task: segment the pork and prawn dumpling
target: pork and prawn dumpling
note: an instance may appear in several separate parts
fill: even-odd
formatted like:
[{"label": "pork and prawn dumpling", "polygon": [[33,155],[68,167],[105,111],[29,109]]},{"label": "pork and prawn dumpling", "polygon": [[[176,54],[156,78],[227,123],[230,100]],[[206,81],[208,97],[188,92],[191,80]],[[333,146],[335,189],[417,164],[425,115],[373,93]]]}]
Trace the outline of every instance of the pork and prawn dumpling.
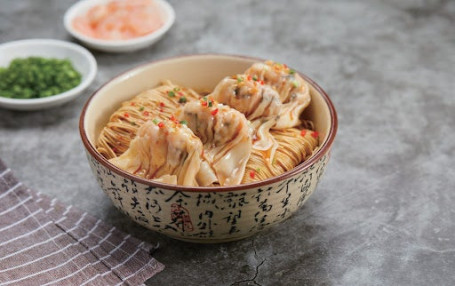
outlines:
[{"label": "pork and prawn dumpling", "polygon": [[216,101],[230,106],[244,114],[247,119],[252,121],[261,117],[276,117],[279,113],[282,107],[280,96],[277,91],[262,82],[251,76],[237,75],[236,76],[226,77],[218,83],[211,95]]},{"label": "pork and prawn dumpling", "polygon": [[146,179],[150,179],[166,183],[183,185],[188,186],[198,186],[197,177],[201,167],[202,161],[203,146],[201,140],[186,126],[174,120],[155,120],[145,122],[137,131],[136,137],[131,141],[128,150],[118,157],[113,158],[109,160],[114,165],[132,174]]},{"label": "pork and prawn dumpling", "polygon": [[250,155],[252,146],[250,135],[251,131],[247,120],[243,114],[229,106],[218,103],[209,96],[197,101],[189,102],[177,112],[178,119],[184,121],[187,125],[202,142],[204,150],[204,157],[209,165],[205,165],[206,168],[211,168],[216,175],[218,181],[216,183],[222,186],[235,185],[240,184],[245,171],[245,167]]},{"label": "pork and prawn dumpling", "polygon": [[136,132],[143,123],[154,118],[161,120],[168,119],[174,112],[178,108],[182,106],[187,102],[200,99],[200,95],[191,89],[174,84],[170,81],[166,80],[161,83],[157,87],[143,91],[131,99],[122,103],[120,107],[112,114],[108,122],[99,135],[97,142],[97,149],[105,158],[110,159],[119,156],[129,148],[130,142],[136,136]]},{"label": "pork and prawn dumpling", "polygon": [[229,105],[244,114],[246,118],[252,122],[252,126],[254,130],[253,139],[253,148],[264,152],[266,157],[273,158],[275,151],[278,146],[276,141],[270,133],[270,128],[276,124],[278,116],[282,108],[282,104],[278,92],[269,85],[265,85],[263,81],[260,81],[255,77],[248,75],[234,75],[236,76],[227,77],[221,80],[210,95],[218,102]]},{"label": "pork and prawn dumpling", "polygon": [[276,123],[272,128],[275,129],[281,129],[293,127],[300,125],[300,116],[302,112],[309,104],[311,100],[308,83],[294,71],[285,65],[271,61],[267,61],[264,63],[256,63],[246,70],[245,74],[257,79],[259,81],[263,82],[276,90],[280,96],[280,100],[283,104],[279,114],[279,117]]}]

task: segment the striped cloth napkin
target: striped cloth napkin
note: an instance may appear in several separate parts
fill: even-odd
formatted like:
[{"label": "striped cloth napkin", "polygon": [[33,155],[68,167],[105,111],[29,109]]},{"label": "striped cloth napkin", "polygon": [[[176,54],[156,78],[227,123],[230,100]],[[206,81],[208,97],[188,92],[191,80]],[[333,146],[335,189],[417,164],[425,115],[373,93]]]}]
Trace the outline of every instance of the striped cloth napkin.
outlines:
[{"label": "striped cloth napkin", "polygon": [[141,285],[149,278],[164,269],[163,265],[150,256],[150,250],[153,246],[132,237],[71,206],[66,206],[39,193],[27,188],[16,179],[9,168],[0,160],[0,285]]}]

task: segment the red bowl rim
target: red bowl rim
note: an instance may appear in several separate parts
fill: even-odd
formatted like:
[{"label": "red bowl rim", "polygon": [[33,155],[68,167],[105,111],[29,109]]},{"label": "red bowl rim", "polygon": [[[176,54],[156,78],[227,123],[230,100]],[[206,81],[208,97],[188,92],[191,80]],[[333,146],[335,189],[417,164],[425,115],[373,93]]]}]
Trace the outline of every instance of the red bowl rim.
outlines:
[{"label": "red bowl rim", "polygon": [[297,166],[291,170],[277,176],[261,181],[251,183],[232,186],[212,187],[195,187],[167,184],[141,178],[131,174],[117,167],[109,162],[105,157],[101,155],[89,141],[86,134],[84,124],[85,113],[91,101],[103,87],[118,78],[137,69],[153,64],[174,59],[185,58],[197,56],[207,56],[240,58],[262,62],[266,61],[263,59],[241,55],[223,54],[209,53],[207,54],[191,54],[172,57],[151,61],[132,68],[118,75],[101,85],[88,99],[82,109],[79,122],[79,130],[82,141],[87,151],[102,165],[118,175],[136,182],[146,185],[163,189],[167,189],[176,191],[195,192],[219,192],[240,191],[254,188],[258,188],[288,179],[299,173],[307,169],[322,157],[329,152],[334,141],[338,126],[337,114],[334,105],[325,91],[315,82],[310,78],[302,73],[298,72],[313,88],[319,92],[327,104],[331,118],[330,127],[327,140],[323,144],[312,157]]}]

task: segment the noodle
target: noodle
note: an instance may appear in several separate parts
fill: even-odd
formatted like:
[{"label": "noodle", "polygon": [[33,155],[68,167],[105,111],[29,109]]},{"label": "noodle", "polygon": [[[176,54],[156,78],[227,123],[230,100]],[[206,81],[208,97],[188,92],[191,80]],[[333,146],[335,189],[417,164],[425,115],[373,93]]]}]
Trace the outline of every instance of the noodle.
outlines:
[{"label": "noodle", "polygon": [[305,129],[289,128],[282,130],[273,130],[271,133],[278,143],[278,147],[275,153],[275,157],[271,163],[267,159],[267,154],[259,150],[253,150],[246,167],[246,171],[242,181],[242,183],[248,183],[267,179],[281,174],[292,169],[302,162],[309,158],[313,153],[318,144],[317,134],[311,130]]}]

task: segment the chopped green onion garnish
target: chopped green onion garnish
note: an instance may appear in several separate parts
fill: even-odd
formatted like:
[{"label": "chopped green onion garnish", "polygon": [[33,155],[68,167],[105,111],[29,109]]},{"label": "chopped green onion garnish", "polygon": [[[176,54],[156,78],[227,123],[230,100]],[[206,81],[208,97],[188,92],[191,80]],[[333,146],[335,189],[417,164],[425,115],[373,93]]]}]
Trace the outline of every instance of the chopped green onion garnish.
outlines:
[{"label": "chopped green onion garnish", "polygon": [[185,125],[187,125],[187,121],[186,120],[182,120],[178,123]]},{"label": "chopped green onion garnish", "polygon": [[74,68],[72,62],[66,59],[36,57],[16,58],[6,67],[0,67],[0,96],[2,97],[23,99],[40,98],[56,95],[71,89],[80,84],[82,77],[80,73]]},{"label": "chopped green onion garnish", "polygon": [[173,91],[168,91],[168,96],[173,97],[175,97],[175,92]]},{"label": "chopped green onion garnish", "polygon": [[179,98],[179,103],[186,103],[187,102],[187,98],[183,96]]},{"label": "chopped green onion garnish", "polygon": [[153,122],[156,126],[158,124],[158,120],[157,119],[153,119],[152,123]]}]

